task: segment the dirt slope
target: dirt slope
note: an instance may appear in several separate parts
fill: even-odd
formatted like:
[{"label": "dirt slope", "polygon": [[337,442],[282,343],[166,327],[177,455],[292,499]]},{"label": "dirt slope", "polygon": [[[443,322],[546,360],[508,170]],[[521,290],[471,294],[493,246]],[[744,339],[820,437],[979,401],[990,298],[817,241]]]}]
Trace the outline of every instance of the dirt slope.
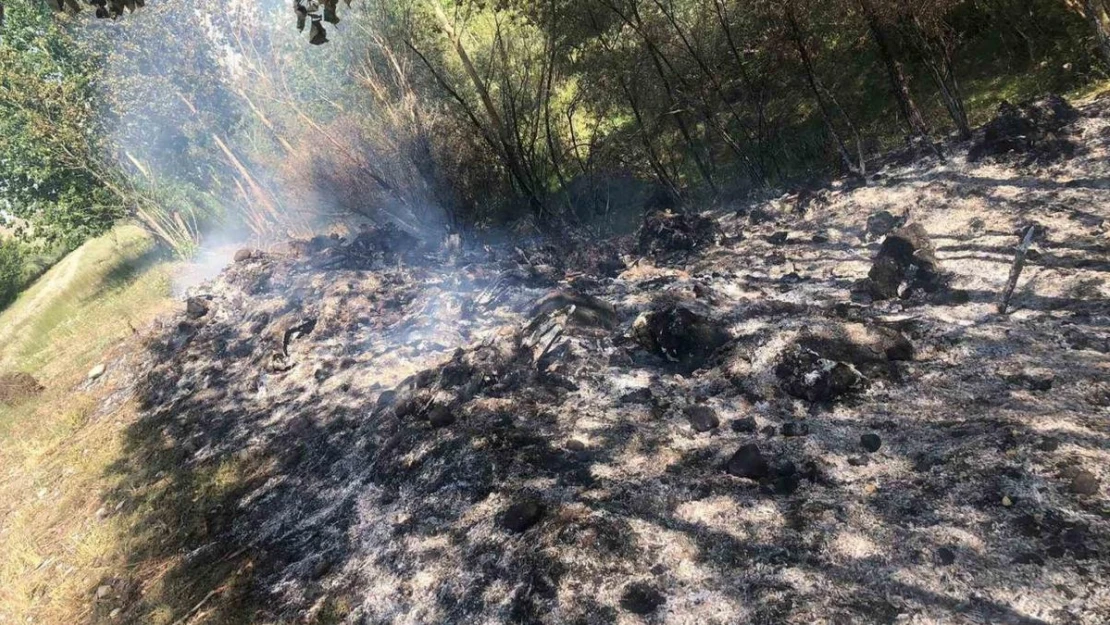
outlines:
[{"label": "dirt slope", "polygon": [[[154,492],[150,534],[136,539],[136,553],[188,553],[170,576],[217,576],[218,592],[255,598],[255,621],[392,623],[1106,623],[1110,608],[1110,284],[1110,157],[1110,123],[1105,102],[1089,108],[1066,132],[1081,148],[1072,154],[967,162],[965,145],[943,163],[890,164],[865,187],[844,184],[718,214],[674,238],[676,220],[654,224],[645,241],[620,241],[575,252],[541,248],[423,251],[394,233],[368,233],[349,243],[319,239],[282,254],[244,254],[218,280],[195,291],[189,310],[152,340],[137,390],[145,416],[129,433],[125,486],[107,500],[126,503],[133,492]],[[944,287],[877,302],[865,282],[884,236],[898,221],[923,225],[944,273]],[[1036,249],[1007,315],[995,309],[1021,232],[1038,224]],[[110,580],[123,599],[97,608],[142,623],[152,610],[141,580]],[[163,522],[200,513],[203,521],[183,528]],[[201,604],[194,613],[216,623],[226,616]]]}]

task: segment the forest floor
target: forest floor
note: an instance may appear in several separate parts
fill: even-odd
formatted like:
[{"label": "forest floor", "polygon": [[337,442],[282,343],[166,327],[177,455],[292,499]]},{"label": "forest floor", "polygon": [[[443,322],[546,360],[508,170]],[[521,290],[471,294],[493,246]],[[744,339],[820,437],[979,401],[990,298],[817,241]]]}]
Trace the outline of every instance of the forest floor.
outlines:
[{"label": "forest floor", "polygon": [[[950,146],[947,159],[890,160],[863,185],[845,183],[692,216],[661,215],[635,236],[572,250],[538,244],[477,249],[426,249],[389,230],[369,230],[349,240],[322,237],[277,251],[244,253],[219,278],[191,290],[189,301],[106,355],[103,375],[54,390],[89,402],[81,423],[114,424],[112,449],[84,452],[106,460],[77,507],[51,502],[51,485],[30,481],[6,456],[2,537],[32,535],[29,524],[74,528],[74,536],[111,534],[110,554],[57,531],[40,534],[0,568],[0,622],[179,623],[937,623],[1102,624],[1110,606],[1110,99],[1102,97],[1062,133],[1075,147],[968,163],[966,146]],[[866,282],[874,260],[908,223],[922,226],[936,250],[921,249],[897,297],[880,300]],[[996,309],[1022,236],[1032,224],[1036,242],[1008,311]],[[944,274],[943,286],[914,291],[933,252]],[[61,618],[63,597],[83,596],[81,611]]]}]

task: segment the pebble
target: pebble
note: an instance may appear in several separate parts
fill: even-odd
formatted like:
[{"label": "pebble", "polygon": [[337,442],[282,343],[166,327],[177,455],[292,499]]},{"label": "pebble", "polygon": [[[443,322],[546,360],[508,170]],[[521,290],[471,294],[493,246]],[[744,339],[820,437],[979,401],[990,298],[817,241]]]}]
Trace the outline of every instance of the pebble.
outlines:
[{"label": "pebble", "polygon": [[98,364],[89,371],[88,375],[88,379],[95,380],[103,376],[106,371],[106,366],[103,364]]},{"label": "pebble", "polygon": [[112,586],[108,585],[102,585],[97,588],[96,593],[96,599],[102,599],[106,598],[112,593]]},{"label": "pebble", "polygon": [[735,476],[754,480],[758,480],[768,475],[770,470],[768,463],[762,454],[758,446],[754,444],[745,444],[729,460],[726,468],[727,472]]},{"label": "pebble", "polygon": [[871,433],[861,435],[860,441],[863,448],[870,453],[875,453],[881,448],[882,442],[879,435]]},{"label": "pebble", "polygon": [[686,417],[695,431],[701,433],[707,432],[716,428],[720,425],[720,420],[715,410],[709,406],[699,405],[690,405],[683,410]]},{"label": "pebble", "polygon": [[847,461],[849,465],[856,467],[866,466],[870,464],[870,459],[865,456],[853,456],[849,457]]}]

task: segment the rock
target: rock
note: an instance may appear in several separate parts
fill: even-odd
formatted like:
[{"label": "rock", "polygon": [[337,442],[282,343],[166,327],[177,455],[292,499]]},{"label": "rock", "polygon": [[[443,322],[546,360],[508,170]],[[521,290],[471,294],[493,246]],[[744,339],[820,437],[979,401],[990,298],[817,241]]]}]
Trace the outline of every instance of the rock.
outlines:
[{"label": "rock", "polygon": [[766,237],[766,240],[770,243],[774,245],[780,245],[784,244],[788,241],[789,237],[789,233],[786,231],[778,231]]},{"label": "rock", "polygon": [[730,421],[730,426],[733,431],[739,433],[753,433],[757,431],[757,423],[755,419],[751,417],[745,417],[743,418],[737,419]]},{"label": "rock", "polygon": [[262,257],[260,251],[248,248],[243,248],[236,251],[234,258],[234,263],[243,263],[253,259]]},{"label": "rock", "polygon": [[106,370],[106,366],[103,364],[98,364],[91,369],[87,375],[89,380],[95,380],[101,377],[105,374]]},{"label": "rock", "polygon": [[623,609],[634,614],[641,615],[651,614],[666,603],[666,599],[659,590],[649,584],[642,582],[634,582],[625,587],[620,600],[620,604]]},{"label": "rock", "polygon": [[113,590],[111,585],[104,584],[98,587],[95,594],[97,599],[104,599],[110,596]]},{"label": "rock", "polygon": [[703,314],[699,313],[684,305],[674,304],[661,307],[637,319],[633,327],[633,336],[640,345],[649,351],[661,354],[671,361],[679,364],[684,371],[691,372],[704,366],[712,354],[732,339],[729,333]]},{"label": "rock", "polygon": [[1074,493],[1082,495],[1096,495],[1100,490],[1100,480],[1090,471],[1083,470],[1076,473],[1072,480],[1071,488]]},{"label": "rock", "polygon": [[807,436],[810,432],[809,425],[803,422],[791,421],[782,425],[781,429],[783,437],[798,437]]},{"label": "rock", "polygon": [[879,435],[871,433],[861,435],[861,445],[868,453],[875,453],[881,448],[882,442]]},{"label": "rock", "polygon": [[699,433],[707,432],[716,428],[720,425],[720,420],[715,410],[709,406],[699,405],[691,405],[684,408],[684,413],[694,430]]},{"label": "rock", "polygon": [[770,473],[770,467],[756,444],[745,444],[729,460],[726,467],[727,472],[735,476],[748,479],[757,480],[764,478]]},{"label": "rock", "polygon": [[873,298],[882,300],[910,296],[917,291],[935,293],[947,286],[947,277],[942,270],[936,256],[935,248],[926,231],[920,223],[912,223],[887,236],[874,260],[868,278],[868,287]]},{"label": "rock", "polygon": [[1053,452],[1057,451],[1060,445],[1059,439],[1052,437],[1046,437],[1041,440],[1038,446],[1038,449],[1045,452]]},{"label": "rock", "polygon": [[659,258],[675,252],[689,252],[698,247],[714,244],[720,240],[721,232],[715,220],[698,214],[663,210],[648,213],[637,235],[639,253],[644,255]]},{"label": "rock", "polygon": [[866,466],[870,464],[870,459],[865,456],[852,456],[847,459],[847,461],[850,466],[859,467]]},{"label": "rock", "polygon": [[620,397],[620,402],[624,404],[648,404],[652,402],[653,398],[653,394],[650,388],[644,387],[626,393]]},{"label": "rock", "polygon": [[790,495],[797,491],[801,483],[801,478],[795,472],[787,475],[779,475],[774,481],[774,491],[779,494],[786,495]]},{"label": "rock", "polygon": [[540,521],[545,511],[545,506],[539,501],[532,499],[525,499],[510,506],[502,515],[500,521],[500,527],[514,533],[522,533],[534,526]]},{"label": "rock", "polygon": [[570,439],[564,444],[564,448],[570,451],[578,453],[585,451],[587,447],[586,443],[580,440],[576,439]]},{"label": "rock", "polygon": [[888,235],[903,224],[904,219],[884,210],[870,215],[867,220],[866,232],[872,239],[878,239]]},{"label": "rock", "polygon": [[760,207],[754,207],[748,213],[748,220],[751,225],[758,225],[764,223],[775,221],[775,216],[766,210]]},{"label": "rock", "polygon": [[956,554],[954,550],[948,547],[942,547],[936,550],[936,559],[938,564],[942,566],[948,566],[954,563],[956,559]]},{"label": "rock", "polygon": [[453,410],[448,405],[438,404],[430,407],[426,413],[426,417],[430,425],[434,428],[448,427],[456,422],[456,417]]},{"label": "rock", "polygon": [[204,317],[209,313],[209,304],[202,299],[194,297],[187,298],[186,307],[186,313],[190,318],[197,319]]}]

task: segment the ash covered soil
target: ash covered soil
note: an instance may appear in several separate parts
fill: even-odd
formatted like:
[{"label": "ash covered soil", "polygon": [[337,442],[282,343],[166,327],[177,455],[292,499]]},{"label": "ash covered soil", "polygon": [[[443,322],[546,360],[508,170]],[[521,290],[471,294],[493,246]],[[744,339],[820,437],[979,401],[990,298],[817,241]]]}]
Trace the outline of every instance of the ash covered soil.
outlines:
[{"label": "ash covered soil", "polygon": [[[260,601],[255,621],[385,623],[1108,623],[1110,616],[1110,101],[1104,98],[1038,135],[1024,128],[991,155],[1007,120],[981,131],[970,163],[967,146],[951,148],[948,161],[889,162],[865,186],[848,182],[704,215],[656,213],[635,236],[571,250],[542,245],[431,251],[389,229],[370,229],[348,241],[320,237],[279,252],[245,252],[216,280],[195,290],[180,318],[165,321],[134,366],[142,418],[129,432],[124,485],[109,501],[127,501],[135,485],[155,486],[148,505],[204,520],[185,528],[154,527],[136,551],[186,553],[171,575],[227,575]],[[1021,239],[1032,224],[1035,243],[1008,312],[996,308]],[[135,590],[123,616],[141,614],[142,592]],[[196,486],[216,474],[221,488]]]}]

